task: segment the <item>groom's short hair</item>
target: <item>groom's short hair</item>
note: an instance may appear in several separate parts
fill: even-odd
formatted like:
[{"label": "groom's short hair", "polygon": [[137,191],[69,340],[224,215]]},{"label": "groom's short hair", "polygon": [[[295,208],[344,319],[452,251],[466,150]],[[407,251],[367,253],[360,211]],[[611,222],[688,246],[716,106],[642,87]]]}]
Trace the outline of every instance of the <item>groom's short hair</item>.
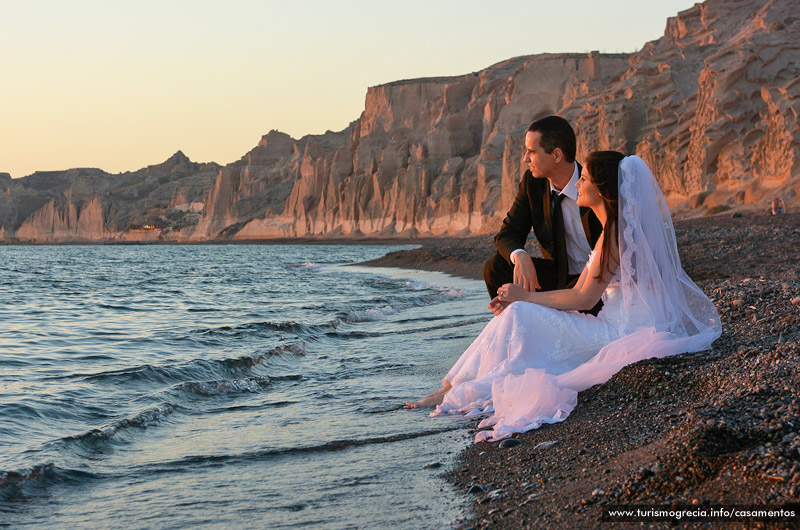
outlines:
[{"label": "groom's short hair", "polygon": [[532,123],[528,130],[530,132],[539,132],[541,136],[540,140],[540,144],[543,150],[549,154],[556,148],[560,148],[564,154],[567,162],[574,162],[576,154],[576,136],[574,131],[568,121],[558,116],[552,115],[537,120]]}]

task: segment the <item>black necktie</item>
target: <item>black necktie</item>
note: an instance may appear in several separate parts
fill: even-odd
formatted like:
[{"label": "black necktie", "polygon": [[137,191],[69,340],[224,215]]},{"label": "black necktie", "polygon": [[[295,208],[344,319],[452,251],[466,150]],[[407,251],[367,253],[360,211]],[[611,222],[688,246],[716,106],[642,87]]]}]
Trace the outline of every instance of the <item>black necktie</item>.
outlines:
[{"label": "black necktie", "polygon": [[557,288],[564,288],[567,282],[568,265],[566,245],[566,235],[564,226],[562,209],[560,205],[564,195],[552,189],[550,202],[551,210],[551,217],[553,221],[553,236],[555,248],[555,257],[557,262],[558,280]]}]

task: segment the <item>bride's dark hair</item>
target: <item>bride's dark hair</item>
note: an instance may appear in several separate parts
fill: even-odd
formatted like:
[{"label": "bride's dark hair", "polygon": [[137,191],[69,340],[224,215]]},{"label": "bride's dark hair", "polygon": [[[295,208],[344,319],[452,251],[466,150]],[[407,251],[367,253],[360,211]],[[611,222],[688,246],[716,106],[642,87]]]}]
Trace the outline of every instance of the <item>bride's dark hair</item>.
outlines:
[{"label": "bride's dark hair", "polygon": [[611,243],[618,241],[618,185],[619,165],[625,155],[616,151],[595,151],[590,154],[586,161],[586,168],[590,175],[592,183],[597,187],[607,212],[607,217],[603,227],[604,239],[601,251],[601,273],[595,277],[598,281],[602,281],[603,271],[608,270],[612,277],[618,262],[611,264]]}]

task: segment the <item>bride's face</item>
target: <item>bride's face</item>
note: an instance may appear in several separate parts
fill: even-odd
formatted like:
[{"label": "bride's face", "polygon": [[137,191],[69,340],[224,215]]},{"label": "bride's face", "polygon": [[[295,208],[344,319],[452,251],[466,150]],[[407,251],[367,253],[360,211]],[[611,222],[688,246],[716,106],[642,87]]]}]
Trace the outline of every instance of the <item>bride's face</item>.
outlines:
[{"label": "bride's face", "polygon": [[588,207],[603,205],[603,200],[597,187],[592,181],[591,176],[586,167],[583,167],[581,175],[576,185],[578,192],[577,203],[579,206]]}]

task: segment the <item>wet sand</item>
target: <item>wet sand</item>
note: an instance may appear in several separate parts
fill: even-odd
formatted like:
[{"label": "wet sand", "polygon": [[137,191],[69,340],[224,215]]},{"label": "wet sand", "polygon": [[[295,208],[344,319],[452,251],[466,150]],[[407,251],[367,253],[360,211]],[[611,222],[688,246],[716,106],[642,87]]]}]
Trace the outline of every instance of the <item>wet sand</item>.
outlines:
[{"label": "wet sand", "polygon": [[[800,214],[768,215],[747,213],[735,218],[731,214],[676,221],[676,232],[683,268],[715,303],[723,321],[723,333],[710,350],[658,360],[646,360],[626,367],[607,382],[580,393],[577,407],[566,421],[514,437],[522,443],[505,449],[496,443],[478,443],[467,449],[446,477],[471,500],[472,511],[462,528],[631,528],[640,524],[601,521],[604,507],[613,504],[705,505],[712,504],[780,504],[800,501],[800,342]],[[417,240],[422,248],[390,254],[370,264],[439,271],[472,278],[482,278],[482,264],[493,252],[491,236],[465,239]],[[725,528],[791,528],[793,523],[726,522]],[[717,528],[721,523],[678,523],[680,528]],[[676,528],[675,523],[643,523],[646,528]]]}]

